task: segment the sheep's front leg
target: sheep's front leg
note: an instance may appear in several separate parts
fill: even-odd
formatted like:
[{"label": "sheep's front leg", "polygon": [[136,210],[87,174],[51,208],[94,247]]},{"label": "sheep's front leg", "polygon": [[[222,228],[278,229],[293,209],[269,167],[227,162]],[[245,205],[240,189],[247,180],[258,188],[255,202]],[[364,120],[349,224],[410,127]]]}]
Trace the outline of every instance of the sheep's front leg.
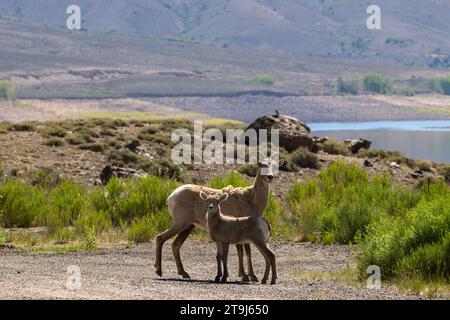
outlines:
[{"label": "sheep's front leg", "polygon": [[223,274],[221,281],[222,282],[226,282],[229,275],[228,271],[227,262],[228,255],[229,249],[229,243],[223,243],[223,252],[222,259],[224,271]]},{"label": "sheep's front leg", "polygon": [[250,280],[249,276],[245,273],[243,261],[244,255],[244,249],[243,245],[239,244],[237,245],[236,245],[238,257],[239,265],[239,277],[241,277],[243,282],[249,282]]},{"label": "sheep's front leg", "polygon": [[254,273],[252,263],[251,253],[251,249],[250,244],[245,244],[244,246],[247,259],[248,269],[248,276],[249,276],[251,281],[253,282],[257,282],[258,280],[258,279]]},{"label": "sheep's front leg", "polygon": [[220,241],[216,242],[217,248],[216,260],[217,262],[217,274],[215,278],[215,282],[220,282],[220,280],[222,276],[222,266],[223,249],[223,245]]}]

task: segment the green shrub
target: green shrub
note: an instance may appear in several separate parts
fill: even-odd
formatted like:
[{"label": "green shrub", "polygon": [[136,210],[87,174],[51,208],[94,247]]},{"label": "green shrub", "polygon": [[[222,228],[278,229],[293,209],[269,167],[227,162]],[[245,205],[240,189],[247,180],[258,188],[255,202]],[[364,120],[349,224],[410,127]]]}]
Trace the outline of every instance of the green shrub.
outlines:
[{"label": "green shrub", "polygon": [[249,83],[264,85],[266,85],[270,86],[274,85],[274,81],[272,77],[270,75],[264,74],[257,74],[255,75],[250,77],[248,80]]},{"label": "green shrub", "polygon": [[367,74],[364,78],[363,82],[365,91],[383,94],[391,94],[392,92],[392,87],[391,80],[385,76],[380,74]]},{"label": "green shrub", "polygon": [[101,144],[93,143],[85,143],[87,144],[82,144],[78,146],[79,149],[84,150],[88,150],[94,152],[102,152],[105,150],[105,146]]},{"label": "green shrub", "polygon": [[31,172],[30,179],[31,183],[33,186],[37,186],[44,189],[50,189],[54,188],[62,182],[65,180],[56,172],[53,169],[49,168],[41,168],[36,171],[32,173]]},{"label": "green shrub", "polygon": [[414,96],[415,94],[415,90],[411,88],[405,88],[401,89],[400,93],[405,96]]},{"label": "green shrub", "polygon": [[446,77],[448,78],[444,78],[440,79],[440,83],[442,88],[443,93],[446,95],[450,95],[450,77]]},{"label": "green shrub", "polygon": [[[360,254],[358,257],[358,268],[362,274],[368,265],[378,265],[386,277],[394,276],[397,273],[410,270],[417,267],[423,271],[424,269],[422,264],[423,258],[428,256],[423,251],[430,251],[431,255],[436,248],[431,248],[427,245],[432,245],[440,242],[444,243],[445,237],[450,233],[450,197],[447,189],[447,194],[433,199],[422,199],[418,205],[405,213],[394,217],[384,217],[370,225],[369,230],[365,238],[360,244]],[[405,261],[410,263],[417,262],[420,266],[412,265],[405,270]],[[401,260],[411,254],[411,258],[406,258],[402,264]],[[413,253],[417,249],[418,253]]]},{"label": "green shrub", "polygon": [[24,123],[14,124],[9,127],[10,132],[11,131],[22,132],[31,132],[36,130],[35,126],[33,123],[29,123],[25,122]]},{"label": "green shrub", "polygon": [[221,189],[230,185],[236,187],[245,187],[249,185],[249,184],[242,176],[239,172],[233,170],[233,171],[229,172],[227,176],[226,177],[216,176],[209,182],[209,187],[217,189]]},{"label": "green shrub", "polygon": [[133,180],[123,180],[116,178],[111,179],[109,183],[104,187],[96,189],[93,194],[92,199],[94,207],[97,211],[103,211],[108,213],[113,224],[117,226],[125,224],[137,217],[141,217],[159,212],[166,207],[166,201],[171,192],[178,186],[175,182],[163,178],[152,176],[142,178]]},{"label": "green shrub", "polygon": [[239,173],[244,174],[250,177],[256,177],[257,173],[258,173],[259,167],[255,164],[245,164],[241,166],[240,166],[239,170],[238,168]]},{"label": "green shrub", "polygon": [[292,215],[289,223],[297,228],[297,235],[312,241],[318,241],[326,243],[345,243],[357,241],[358,237],[366,234],[368,225],[382,216],[394,216],[406,211],[415,206],[426,193],[435,195],[439,193],[438,187],[433,186],[431,192],[413,190],[405,187],[393,187],[386,175],[379,175],[370,180],[364,169],[355,163],[350,164],[340,161],[331,164],[327,169],[320,172],[317,180],[310,180],[304,183],[295,182],[285,198],[289,206]]},{"label": "green shrub", "polygon": [[127,236],[129,241],[140,242],[148,242],[162,230],[165,230],[169,228],[171,224],[171,217],[166,207],[164,209],[154,214],[141,217],[135,218],[132,223],[128,230]]},{"label": "green shrub", "polygon": [[66,128],[65,130],[64,128],[57,126],[47,126],[39,130],[39,132],[42,136],[47,137],[51,137],[64,138],[67,134]]},{"label": "green shrub", "polygon": [[432,161],[426,160],[419,160],[415,162],[415,163],[418,169],[428,172],[431,172],[434,166]]},{"label": "green shrub", "polygon": [[73,226],[83,210],[85,210],[87,205],[87,197],[86,190],[81,186],[70,181],[66,181],[51,189],[48,193],[47,198],[48,204],[47,202],[48,207],[45,213],[41,218],[41,224],[49,227],[51,232],[53,232],[60,228]]},{"label": "green shrub", "polygon": [[336,81],[336,92],[341,94],[345,94],[358,95],[360,90],[360,86],[358,81],[356,80],[345,80],[341,77],[338,77]]},{"label": "green shrub", "polygon": [[88,252],[94,252],[98,250],[97,235],[96,229],[93,225],[92,227],[88,227],[85,232],[83,244],[84,250]]},{"label": "green shrub", "polygon": [[4,99],[5,100],[13,100],[13,102],[16,98],[16,90],[14,84],[10,81],[8,81],[0,80],[0,100]]},{"label": "green shrub", "polygon": [[347,146],[344,142],[330,139],[324,142],[322,147],[324,152],[329,153],[327,154],[342,155],[347,156],[350,154],[349,150]]},{"label": "green shrub", "polygon": [[78,136],[71,136],[73,137],[69,137],[65,140],[71,145],[80,145],[84,143],[82,142],[86,141]]},{"label": "green shrub", "polygon": [[0,225],[7,228],[16,227],[32,227],[37,225],[38,217],[42,216],[45,211],[45,200],[44,193],[39,189],[20,181],[12,180],[0,184]]},{"label": "green shrub", "polygon": [[319,161],[317,156],[316,155],[305,148],[300,148],[293,152],[291,156],[292,161],[298,166],[302,168],[306,168],[317,169],[319,168]]},{"label": "green shrub", "polygon": [[445,166],[440,166],[438,169],[438,173],[444,177],[446,181],[446,182],[450,183],[450,165],[443,165]]},{"label": "green shrub", "polygon": [[433,92],[435,92],[441,94],[443,93],[443,88],[442,90],[441,82],[439,78],[431,78],[427,80],[426,79],[425,85],[427,88]]},{"label": "green shrub", "polygon": [[50,138],[52,139],[48,139],[45,143],[47,146],[56,147],[60,147],[65,145],[64,140],[57,138]]}]

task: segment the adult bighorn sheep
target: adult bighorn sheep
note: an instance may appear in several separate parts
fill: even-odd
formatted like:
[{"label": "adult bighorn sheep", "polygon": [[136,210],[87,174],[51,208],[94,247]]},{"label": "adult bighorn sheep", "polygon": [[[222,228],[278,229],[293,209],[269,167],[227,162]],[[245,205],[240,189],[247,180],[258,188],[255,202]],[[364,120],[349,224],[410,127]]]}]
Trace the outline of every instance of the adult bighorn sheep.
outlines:
[{"label": "adult bighorn sheep", "polygon": [[[269,270],[272,269],[272,273],[271,284],[275,284],[277,278],[275,256],[273,252],[267,245],[267,241],[270,234],[270,226],[266,220],[259,216],[240,217],[240,218],[223,215],[219,204],[228,198],[228,194],[224,192],[221,196],[213,195],[208,196],[200,190],[200,198],[206,202],[208,207],[207,216],[207,225],[210,236],[217,246],[217,274],[215,278],[215,282],[226,282],[229,275],[227,264],[229,244],[242,244],[253,243],[259,250],[263,256],[266,262],[266,266],[264,276],[261,283],[266,285],[269,274]],[[222,271],[222,263],[223,265],[223,274]]]},{"label": "adult bighorn sheep", "polygon": [[[274,170],[283,164],[282,159],[279,164],[271,158],[264,158],[258,162],[259,169],[253,185],[245,188],[236,188],[229,186],[221,190],[190,184],[179,187],[169,196],[167,201],[169,212],[172,218],[172,226],[167,230],[156,236],[156,252],[155,267],[157,275],[162,276],[161,258],[163,244],[169,239],[176,235],[176,239],[172,242],[172,249],[176,264],[178,274],[185,278],[190,278],[189,274],[185,271],[180,256],[180,248],[195,227],[207,230],[206,221],[206,217],[207,207],[205,202],[200,199],[200,191],[202,191],[207,195],[219,195],[225,192],[229,194],[228,199],[221,204],[221,209],[224,214],[234,216],[262,216],[263,213],[267,206],[269,193],[269,186],[274,177]],[[244,244],[245,251],[247,256],[248,272],[248,276],[245,272],[243,264],[243,245],[236,245],[239,259],[239,275],[243,281],[258,281],[253,270],[251,258],[251,249],[249,244]],[[261,172],[263,167],[264,174]]]}]

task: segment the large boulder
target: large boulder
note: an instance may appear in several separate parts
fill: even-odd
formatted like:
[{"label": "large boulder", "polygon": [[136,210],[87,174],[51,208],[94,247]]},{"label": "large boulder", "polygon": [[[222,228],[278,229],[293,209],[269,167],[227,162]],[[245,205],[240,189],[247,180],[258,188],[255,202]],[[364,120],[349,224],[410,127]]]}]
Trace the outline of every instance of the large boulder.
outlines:
[{"label": "large boulder", "polygon": [[347,146],[352,153],[355,154],[361,149],[368,149],[371,147],[372,141],[365,139],[359,138],[361,139],[348,139],[344,141]]},{"label": "large boulder", "polygon": [[140,177],[147,176],[147,173],[141,170],[138,170],[130,168],[125,168],[111,165],[107,165],[102,171],[100,174],[100,180],[102,184],[107,184],[110,180],[110,179],[114,177],[123,178],[136,178]]},{"label": "large boulder", "polygon": [[258,118],[246,128],[246,130],[255,129],[259,138],[259,129],[267,129],[269,133],[271,129],[279,129],[279,145],[289,151],[292,151],[298,148],[303,147],[307,148],[311,150],[314,143],[313,138],[310,134],[311,130],[306,124],[293,117],[277,114],[273,115],[265,115]]}]

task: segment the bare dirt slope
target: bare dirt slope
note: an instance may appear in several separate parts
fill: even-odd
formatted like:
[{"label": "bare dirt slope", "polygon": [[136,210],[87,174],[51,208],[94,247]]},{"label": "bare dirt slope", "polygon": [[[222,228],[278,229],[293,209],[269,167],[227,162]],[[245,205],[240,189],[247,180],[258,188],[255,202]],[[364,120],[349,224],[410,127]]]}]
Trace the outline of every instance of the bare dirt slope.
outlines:
[{"label": "bare dirt slope", "polygon": [[[115,248],[102,250],[97,253],[76,253],[60,255],[41,254],[37,255],[25,254],[0,248],[0,299],[259,299],[406,299],[419,297],[399,294],[395,289],[390,287],[379,290],[371,290],[332,281],[318,280],[310,280],[295,275],[316,272],[343,270],[351,256],[348,246],[323,246],[307,244],[280,244],[272,245],[277,255],[279,277],[277,285],[242,284],[237,277],[237,258],[235,249],[230,250],[229,266],[231,275],[228,284],[216,284],[210,281],[215,277],[215,245],[211,243],[192,241],[188,241],[182,249],[183,260],[187,271],[191,273],[192,281],[180,280],[177,275],[169,244],[164,247],[163,266],[163,277],[159,278],[154,273],[153,265],[154,255],[154,244],[141,245],[132,249]],[[67,275],[67,266],[76,265],[80,267],[82,287],[79,291],[71,291],[66,288]],[[261,276],[263,272],[263,258],[255,252],[254,259],[257,275]]]}]

